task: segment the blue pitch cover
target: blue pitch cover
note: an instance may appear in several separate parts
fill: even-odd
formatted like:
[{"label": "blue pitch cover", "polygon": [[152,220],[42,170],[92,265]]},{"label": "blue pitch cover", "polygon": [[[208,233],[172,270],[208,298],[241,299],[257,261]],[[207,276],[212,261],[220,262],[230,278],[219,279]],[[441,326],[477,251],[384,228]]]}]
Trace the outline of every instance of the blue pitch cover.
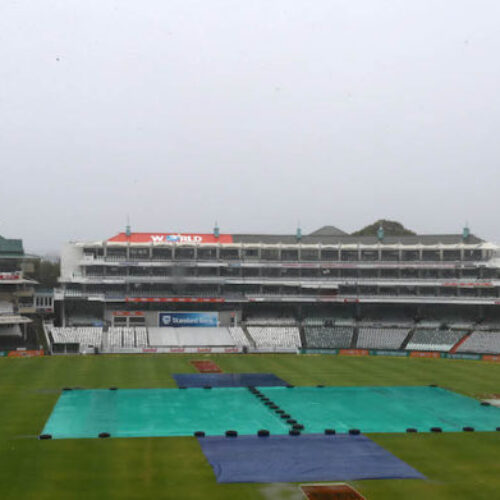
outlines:
[{"label": "blue pitch cover", "polygon": [[173,374],[173,377],[179,387],[202,387],[206,386],[219,387],[223,387],[274,386],[286,386],[287,382],[273,374],[265,373],[248,373],[238,374],[224,373],[222,374],[200,373],[198,374]]},{"label": "blue pitch cover", "polygon": [[220,437],[211,437],[199,438],[199,442],[206,457],[213,469],[218,483],[240,483],[253,482],[262,483],[316,481],[340,481],[368,479],[426,479],[423,475],[413,468],[363,435],[316,435],[258,437],[254,436],[240,436],[236,438]]}]

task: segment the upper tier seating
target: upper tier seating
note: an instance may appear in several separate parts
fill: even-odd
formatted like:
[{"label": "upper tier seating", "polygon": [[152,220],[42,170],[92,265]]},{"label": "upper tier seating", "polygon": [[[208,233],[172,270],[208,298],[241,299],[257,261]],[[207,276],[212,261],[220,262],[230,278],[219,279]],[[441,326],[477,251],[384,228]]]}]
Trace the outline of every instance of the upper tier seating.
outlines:
[{"label": "upper tier seating", "polygon": [[248,332],[253,339],[257,348],[274,348],[295,349],[301,347],[299,329],[295,327],[274,327],[264,326],[260,327],[252,326],[247,327]]},{"label": "upper tier seating", "polygon": [[458,347],[457,352],[469,352],[491,354],[500,354],[500,331],[494,331],[490,332],[482,331],[475,331]]},{"label": "upper tier seating", "polygon": [[324,326],[305,326],[304,330],[306,341],[306,346],[309,348],[348,348],[350,347],[354,331],[353,327],[345,326],[326,327]]},{"label": "upper tier seating", "polygon": [[448,351],[465,335],[465,331],[453,330],[445,330],[435,329],[431,330],[427,329],[417,329],[415,332],[406,347],[407,350],[441,351],[444,352]]},{"label": "upper tier seating", "polygon": [[410,330],[409,328],[393,328],[371,327],[367,326],[365,327],[360,327],[359,330],[357,345],[358,348],[372,349],[393,349],[395,350],[400,348],[402,343],[408,334]]}]

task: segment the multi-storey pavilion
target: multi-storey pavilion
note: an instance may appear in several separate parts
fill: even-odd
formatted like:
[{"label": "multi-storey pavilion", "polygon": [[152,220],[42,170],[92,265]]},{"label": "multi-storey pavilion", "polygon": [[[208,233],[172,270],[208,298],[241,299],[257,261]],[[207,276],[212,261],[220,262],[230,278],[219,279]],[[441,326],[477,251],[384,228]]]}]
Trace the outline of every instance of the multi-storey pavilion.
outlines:
[{"label": "multi-storey pavilion", "polygon": [[67,325],[72,317],[81,317],[83,321],[107,321],[119,324],[145,321],[154,325],[157,312],[168,310],[220,310],[222,321],[232,318],[241,318],[257,309],[281,314],[285,311],[298,317],[326,309],[349,308],[356,317],[373,309],[404,312],[412,316],[455,312],[475,319],[493,314],[500,310],[500,263],[497,246],[470,234],[466,227],[462,234],[386,236],[381,228],[377,236],[358,237],[349,235],[332,226],[326,226],[308,235],[302,235],[300,230],[294,235],[220,234],[217,227],[211,234],[159,233],[134,233],[128,230],[104,241],[68,243],[62,254],[61,286],[55,297],[62,305],[62,322]]}]

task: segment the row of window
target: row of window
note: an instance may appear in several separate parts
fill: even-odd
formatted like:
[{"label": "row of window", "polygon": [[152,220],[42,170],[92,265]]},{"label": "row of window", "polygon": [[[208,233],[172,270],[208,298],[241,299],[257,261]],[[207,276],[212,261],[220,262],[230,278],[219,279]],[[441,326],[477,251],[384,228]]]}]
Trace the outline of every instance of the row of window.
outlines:
[{"label": "row of window", "polygon": [[[217,296],[248,295],[294,295],[305,296],[334,295],[338,293],[336,289],[319,289],[283,286],[263,285],[227,285],[223,286],[197,285],[164,285],[136,284],[128,286],[113,285],[115,286],[89,285],[84,289],[88,293],[104,293],[109,297],[137,296],[142,297],[183,296],[213,297]],[[426,286],[422,287],[410,286],[372,286],[368,285],[348,286],[341,285],[338,291],[339,295],[354,296],[399,296],[464,297],[499,297],[499,288],[480,288],[436,287]]]},{"label": "row of window", "polygon": [[[441,251],[437,250],[381,250],[358,250],[312,249],[246,248],[188,247],[166,248],[120,248],[108,247],[105,252],[105,248],[84,248],[84,255],[96,258],[105,256],[109,259],[154,260],[254,260],[281,261],[364,261],[417,261],[421,260],[428,261],[455,261],[462,260],[461,250],[443,250],[441,255]],[[484,257],[481,250],[463,250],[463,260],[480,260]]]},{"label": "row of window", "polygon": [[306,268],[302,269],[296,268],[264,268],[224,267],[220,268],[208,267],[133,267],[89,266],[85,268],[87,277],[139,277],[143,278],[154,277],[184,277],[215,278],[219,277],[252,278],[264,277],[269,278],[289,278],[374,279],[378,278],[395,279],[495,279],[500,278],[500,270],[492,268],[452,269],[379,269],[375,268],[369,269],[348,269]]}]

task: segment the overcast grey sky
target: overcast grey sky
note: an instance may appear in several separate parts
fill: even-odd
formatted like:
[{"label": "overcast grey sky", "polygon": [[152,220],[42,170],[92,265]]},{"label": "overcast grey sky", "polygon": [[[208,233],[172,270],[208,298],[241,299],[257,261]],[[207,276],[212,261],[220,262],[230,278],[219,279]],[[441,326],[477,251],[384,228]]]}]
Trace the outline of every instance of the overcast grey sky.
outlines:
[{"label": "overcast grey sky", "polygon": [[378,0],[178,0],[0,0],[0,235],[24,238],[26,249],[39,252],[59,249],[66,240],[106,238],[122,230],[129,212],[134,231],[210,232],[216,218],[223,232],[294,232],[299,218],[305,233],[330,223],[350,232],[381,217],[396,219],[420,233],[459,232],[466,220],[477,235],[500,242],[499,203],[500,167],[500,1]]}]

